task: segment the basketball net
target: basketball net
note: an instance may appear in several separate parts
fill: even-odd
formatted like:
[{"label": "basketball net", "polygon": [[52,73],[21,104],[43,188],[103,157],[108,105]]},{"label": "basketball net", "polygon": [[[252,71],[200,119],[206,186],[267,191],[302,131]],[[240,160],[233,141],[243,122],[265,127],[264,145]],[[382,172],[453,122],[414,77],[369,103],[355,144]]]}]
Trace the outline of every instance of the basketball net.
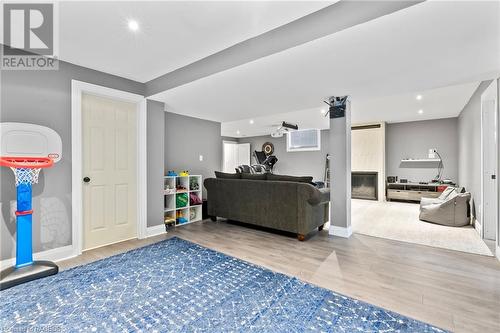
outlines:
[{"label": "basketball net", "polygon": [[18,168],[10,167],[10,169],[14,172],[15,178],[15,182],[16,186],[20,185],[21,184],[34,184],[38,183],[38,179],[41,168]]},{"label": "basketball net", "polygon": [[38,179],[40,171],[43,168],[51,167],[53,165],[53,161],[49,158],[45,157],[0,157],[0,165],[3,166],[8,167],[14,172],[15,178],[15,182],[16,186],[23,184],[30,184],[38,183]]}]

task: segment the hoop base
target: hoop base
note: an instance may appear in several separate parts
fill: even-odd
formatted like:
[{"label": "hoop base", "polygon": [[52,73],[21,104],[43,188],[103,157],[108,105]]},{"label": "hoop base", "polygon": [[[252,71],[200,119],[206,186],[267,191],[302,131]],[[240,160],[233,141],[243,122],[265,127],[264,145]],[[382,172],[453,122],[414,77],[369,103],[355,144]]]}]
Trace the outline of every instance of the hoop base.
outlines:
[{"label": "hoop base", "polygon": [[48,261],[34,261],[32,264],[18,268],[14,267],[10,267],[3,270],[0,274],[0,291],[23,283],[49,276],[54,275],[58,273],[58,267],[55,263]]}]

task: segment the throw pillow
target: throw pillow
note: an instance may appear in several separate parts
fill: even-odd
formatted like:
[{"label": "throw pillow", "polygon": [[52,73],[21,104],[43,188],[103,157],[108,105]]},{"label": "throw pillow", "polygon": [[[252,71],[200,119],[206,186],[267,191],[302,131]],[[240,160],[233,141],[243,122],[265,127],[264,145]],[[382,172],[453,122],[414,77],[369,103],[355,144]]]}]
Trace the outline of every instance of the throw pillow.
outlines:
[{"label": "throw pillow", "polygon": [[266,180],[266,174],[254,174],[242,173],[241,176],[242,179],[255,180]]},{"label": "throw pillow", "polygon": [[239,179],[241,178],[241,174],[239,173],[227,173],[216,171],[215,172],[216,178],[225,179]]},{"label": "throw pillow", "polygon": [[274,181],[286,181],[295,182],[308,183],[312,183],[313,177],[309,176],[296,177],[296,176],[283,175],[267,174],[267,180]]}]

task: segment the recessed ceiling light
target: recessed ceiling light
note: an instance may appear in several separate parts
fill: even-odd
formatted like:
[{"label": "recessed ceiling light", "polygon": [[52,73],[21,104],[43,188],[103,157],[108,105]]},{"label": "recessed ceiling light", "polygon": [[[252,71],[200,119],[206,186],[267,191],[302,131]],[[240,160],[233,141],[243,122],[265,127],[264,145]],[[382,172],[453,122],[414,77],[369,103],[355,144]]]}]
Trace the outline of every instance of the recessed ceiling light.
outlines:
[{"label": "recessed ceiling light", "polygon": [[254,124],[254,120],[252,118],[249,122],[250,124]]},{"label": "recessed ceiling light", "polygon": [[417,95],[416,98],[418,100],[422,100],[423,96],[421,95]]},{"label": "recessed ceiling light", "polygon": [[418,114],[423,114],[424,112],[421,108],[419,111],[418,109]]},{"label": "recessed ceiling light", "polygon": [[239,129],[238,131],[237,129],[236,134],[239,135],[240,133]]},{"label": "recessed ceiling light", "polygon": [[131,31],[135,31],[134,32],[139,30],[139,25],[137,21],[133,20],[129,20],[128,23],[128,27]]}]

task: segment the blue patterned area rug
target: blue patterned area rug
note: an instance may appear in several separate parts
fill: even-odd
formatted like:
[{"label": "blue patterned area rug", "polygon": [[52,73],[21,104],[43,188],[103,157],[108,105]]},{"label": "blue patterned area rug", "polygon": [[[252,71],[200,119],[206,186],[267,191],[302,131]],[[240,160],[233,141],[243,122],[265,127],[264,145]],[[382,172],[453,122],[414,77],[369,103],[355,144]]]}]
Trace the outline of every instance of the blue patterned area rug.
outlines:
[{"label": "blue patterned area rug", "polygon": [[445,332],[440,329],[383,309],[254,265],[178,238],[174,238],[65,271],[50,277],[34,281],[2,291],[0,299],[0,331],[7,332],[252,332]]}]

